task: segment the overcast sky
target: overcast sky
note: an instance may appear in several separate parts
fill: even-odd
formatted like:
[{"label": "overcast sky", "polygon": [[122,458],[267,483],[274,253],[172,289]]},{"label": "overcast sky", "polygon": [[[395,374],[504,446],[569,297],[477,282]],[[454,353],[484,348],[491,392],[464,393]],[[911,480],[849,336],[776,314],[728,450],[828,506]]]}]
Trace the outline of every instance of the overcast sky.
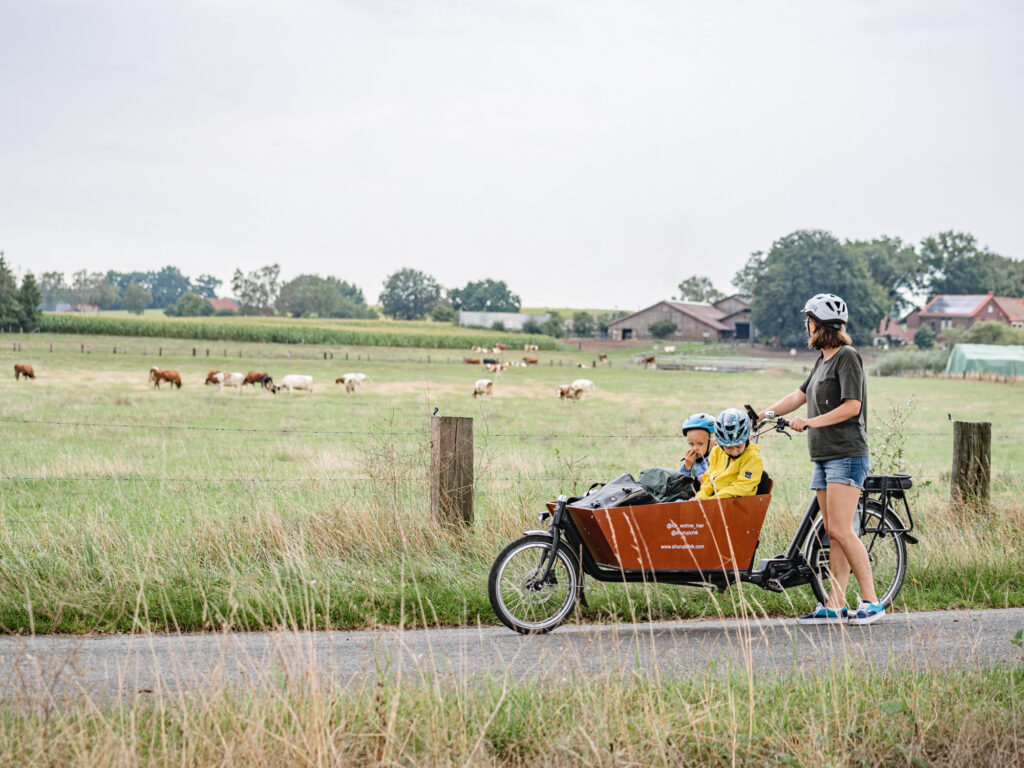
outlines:
[{"label": "overcast sky", "polygon": [[941,229],[967,229],[1000,254],[1024,257],[1024,44],[1024,4],[1017,2],[914,2],[551,0],[421,0],[369,2],[226,0],[1,0],[0,19],[0,250],[21,270],[147,270],[173,263],[191,277],[206,272],[222,277],[277,261],[285,278],[308,271],[355,281],[374,302],[386,275],[404,266],[425,270],[449,288],[487,277],[505,280],[526,304],[633,309],[672,296],[682,277],[707,273],[722,291],[751,252],[798,228],[823,228],[845,239],[890,234],[914,242]]}]

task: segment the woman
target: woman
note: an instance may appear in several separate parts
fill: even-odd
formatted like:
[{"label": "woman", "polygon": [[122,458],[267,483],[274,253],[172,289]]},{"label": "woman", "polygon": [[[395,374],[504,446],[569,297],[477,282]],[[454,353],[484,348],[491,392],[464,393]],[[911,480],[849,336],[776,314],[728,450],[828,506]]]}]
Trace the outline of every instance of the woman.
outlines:
[{"label": "woman", "polygon": [[[807,444],[814,467],[811,488],[815,490],[830,543],[830,593],[826,605],[819,605],[799,621],[810,624],[847,623],[858,625],[870,624],[884,616],[884,607],[877,600],[868,553],[853,528],[853,522],[870,464],[866,432],[866,379],[862,361],[845,330],[848,314],[845,302],[834,294],[818,294],[807,301],[803,310],[810,347],[821,352],[808,378],[794,391],[762,413],[788,414],[807,403],[807,418],[796,417],[790,421],[791,428],[798,432],[808,431]],[[847,610],[845,596],[851,569],[861,588],[861,601],[854,613]]]}]

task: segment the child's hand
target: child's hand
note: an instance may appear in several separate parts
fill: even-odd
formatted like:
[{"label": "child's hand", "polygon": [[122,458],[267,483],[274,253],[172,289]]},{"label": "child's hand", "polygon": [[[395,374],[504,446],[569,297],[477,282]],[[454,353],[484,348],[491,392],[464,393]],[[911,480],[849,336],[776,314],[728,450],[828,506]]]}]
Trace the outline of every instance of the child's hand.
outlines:
[{"label": "child's hand", "polygon": [[684,467],[688,472],[693,467],[694,463],[699,458],[699,454],[695,448],[691,448],[687,450],[684,459]]}]

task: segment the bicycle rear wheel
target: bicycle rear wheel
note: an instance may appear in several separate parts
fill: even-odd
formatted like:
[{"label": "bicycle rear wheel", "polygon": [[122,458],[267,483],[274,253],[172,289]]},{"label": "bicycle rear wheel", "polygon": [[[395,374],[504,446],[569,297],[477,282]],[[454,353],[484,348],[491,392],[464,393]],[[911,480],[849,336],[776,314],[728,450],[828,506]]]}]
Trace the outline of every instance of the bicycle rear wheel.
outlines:
[{"label": "bicycle rear wheel", "polygon": [[[869,500],[866,509],[862,506],[858,508],[860,513],[859,537],[869,556],[875,590],[880,602],[887,607],[891,605],[901,588],[906,574],[907,564],[906,543],[901,532],[903,524],[891,510],[883,510],[878,502]],[[805,557],[820,579],[825,595],[830,587],[829,559],[830,555],[830,541],[824,530],[823,520],[819,517],[811,531]],[[847,605],[857,606],[859,587],[855,578],[851,576],[848,583],[846,598]]]}]

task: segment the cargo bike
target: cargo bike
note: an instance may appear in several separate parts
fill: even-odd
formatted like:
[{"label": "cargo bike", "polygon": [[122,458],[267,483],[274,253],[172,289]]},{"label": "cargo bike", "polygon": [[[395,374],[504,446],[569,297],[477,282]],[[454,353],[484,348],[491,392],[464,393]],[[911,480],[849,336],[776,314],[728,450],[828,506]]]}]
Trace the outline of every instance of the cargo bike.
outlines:
[{"label": "cargo bike", "polygon": [[[629,501],[640,494],[637,482],[627,474],[580,497],[558,496],[538,517],[545,529],[531,530],[499,552],[490,572],[488,587],[490,603],[501,622],[518,633],[546,633],[558,627],[580,603],[586,605],[584,578],[603,582],[668,584],[725,590],[741,581],[776,593],[807,584],[821,604],[827,601],[829,573],[829,541],[814,493],[785,552],[755,562],[761,531],[771,499],[773,482],[765,472],[755,495],[749,497],[636,504]],[[915,543],[913,518],[906,493],[912,486],[911,476],[903,474],[868,475],[853,524],[868,553],[880,602],[889,607],[902,587],[907,567],[907,544]],[[748,405],[753,442],[769,431],[789,435],[788,420],[778,417],[759,419]]]}]

